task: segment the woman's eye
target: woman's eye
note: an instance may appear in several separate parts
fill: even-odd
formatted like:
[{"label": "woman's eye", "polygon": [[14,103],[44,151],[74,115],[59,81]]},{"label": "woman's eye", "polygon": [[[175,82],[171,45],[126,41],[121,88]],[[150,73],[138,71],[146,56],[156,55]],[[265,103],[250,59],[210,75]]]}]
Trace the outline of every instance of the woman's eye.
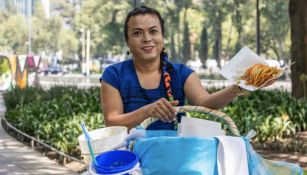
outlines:
[{"label": "woman's eye", "polygon": [[136,31],[132,33],[134,34],[132,35],[137,36],[139,36],[143,33],[139,31]]},{"label": "woman's eye", "polygon": [[158,30],[151,30],[150,33],[154,34],[158,32]]}]

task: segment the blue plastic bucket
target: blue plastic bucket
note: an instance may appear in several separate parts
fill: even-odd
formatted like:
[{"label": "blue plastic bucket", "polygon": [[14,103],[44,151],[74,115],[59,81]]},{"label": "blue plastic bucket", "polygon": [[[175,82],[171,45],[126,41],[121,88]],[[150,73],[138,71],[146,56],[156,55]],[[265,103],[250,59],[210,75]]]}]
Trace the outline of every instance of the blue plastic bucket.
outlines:
[{"label": "blue plastic bucket", "polygon": [[137,155],[132,152],[124,150],[116,150],[112,151],[109,151],[101,154],[96,157],[96,160],[98,164],[98,166],[92,164],[92,166],[98,175],[99,174],[117,174],[123,172],[125,172],[135,167],[138,162],[139,162],[139,157],[138,159]]}]

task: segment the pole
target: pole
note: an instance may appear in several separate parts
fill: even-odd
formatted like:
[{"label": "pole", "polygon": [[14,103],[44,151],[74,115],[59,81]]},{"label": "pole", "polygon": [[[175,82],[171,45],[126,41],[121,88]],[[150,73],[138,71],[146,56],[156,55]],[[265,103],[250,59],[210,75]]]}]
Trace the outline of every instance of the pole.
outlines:
[{"label": "pole", "polygon": [[28,0],[28,12],[27,10],[28,14],[27,17],[28,15],[28,55],[31,55],[32,52],[31,47],[31,41],[32,35],[31,37],[32,33],[32,28],[31,24],[32,26],[32,20],[31,22],[32,16],[32,0]]},{"label": "pole", "polygon": [[259,2],[261,0],[257,0],[256,3],[256,41],[257,53],[259,56],[260,52],[260,17]]},{"label": "pole", "polygon": [[90,59],[90,30],[87,30],[87,36],[86,51],[86,75],[88,76],[90,73],[89,69],[90,67],[89,63]]},{"label": "pole", "polygon": [[81,67],[82,73],[84,76],[86,72],[85,67],[85,35],[84,31],[85,32],[84,28],[82,28],[80,29],[81,35]]}]

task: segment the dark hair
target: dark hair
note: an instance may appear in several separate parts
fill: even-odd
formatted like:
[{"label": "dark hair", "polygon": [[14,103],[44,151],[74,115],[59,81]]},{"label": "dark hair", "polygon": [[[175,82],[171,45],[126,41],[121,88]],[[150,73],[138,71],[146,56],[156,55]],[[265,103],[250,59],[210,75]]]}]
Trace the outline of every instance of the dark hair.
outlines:
[{"label": "dark hair", "polygon": [[157,16],[159,19],[159,20],[161,27],[163,37],[164,35],[164,21],[161,16],[159,12],[156,10],[152,8],[150,8],[146,6],[135,7],[132,11],[131,10],[128,14],[125,20],[124,29],[125,38],[126,42],[128,39],[128,23],[131,17],[133,16],[149,14],[153,14]]}]

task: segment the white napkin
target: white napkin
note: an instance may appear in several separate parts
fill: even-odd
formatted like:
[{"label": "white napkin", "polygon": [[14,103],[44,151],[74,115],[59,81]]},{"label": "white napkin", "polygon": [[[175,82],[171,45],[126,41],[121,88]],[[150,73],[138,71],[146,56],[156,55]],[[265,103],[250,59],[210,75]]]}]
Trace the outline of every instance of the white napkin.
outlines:
[{"label": "white napkin", "polygon": [[221,128],[221,123],[207,120],[203,119],[194,118],[182,116],[181,121],[181,123],[178,128],[178,135],[184,137],[196,137],[205,138],[223,135],[225,135],[225,133]]},{"label": "white napkin", "polygon": [[216,137],[219,141],[217,153],[218,175],[247,175],[249,174],[248,170],[248,166],[246,149],[244,140],[240,137],[224,136],[218,136]]}]

